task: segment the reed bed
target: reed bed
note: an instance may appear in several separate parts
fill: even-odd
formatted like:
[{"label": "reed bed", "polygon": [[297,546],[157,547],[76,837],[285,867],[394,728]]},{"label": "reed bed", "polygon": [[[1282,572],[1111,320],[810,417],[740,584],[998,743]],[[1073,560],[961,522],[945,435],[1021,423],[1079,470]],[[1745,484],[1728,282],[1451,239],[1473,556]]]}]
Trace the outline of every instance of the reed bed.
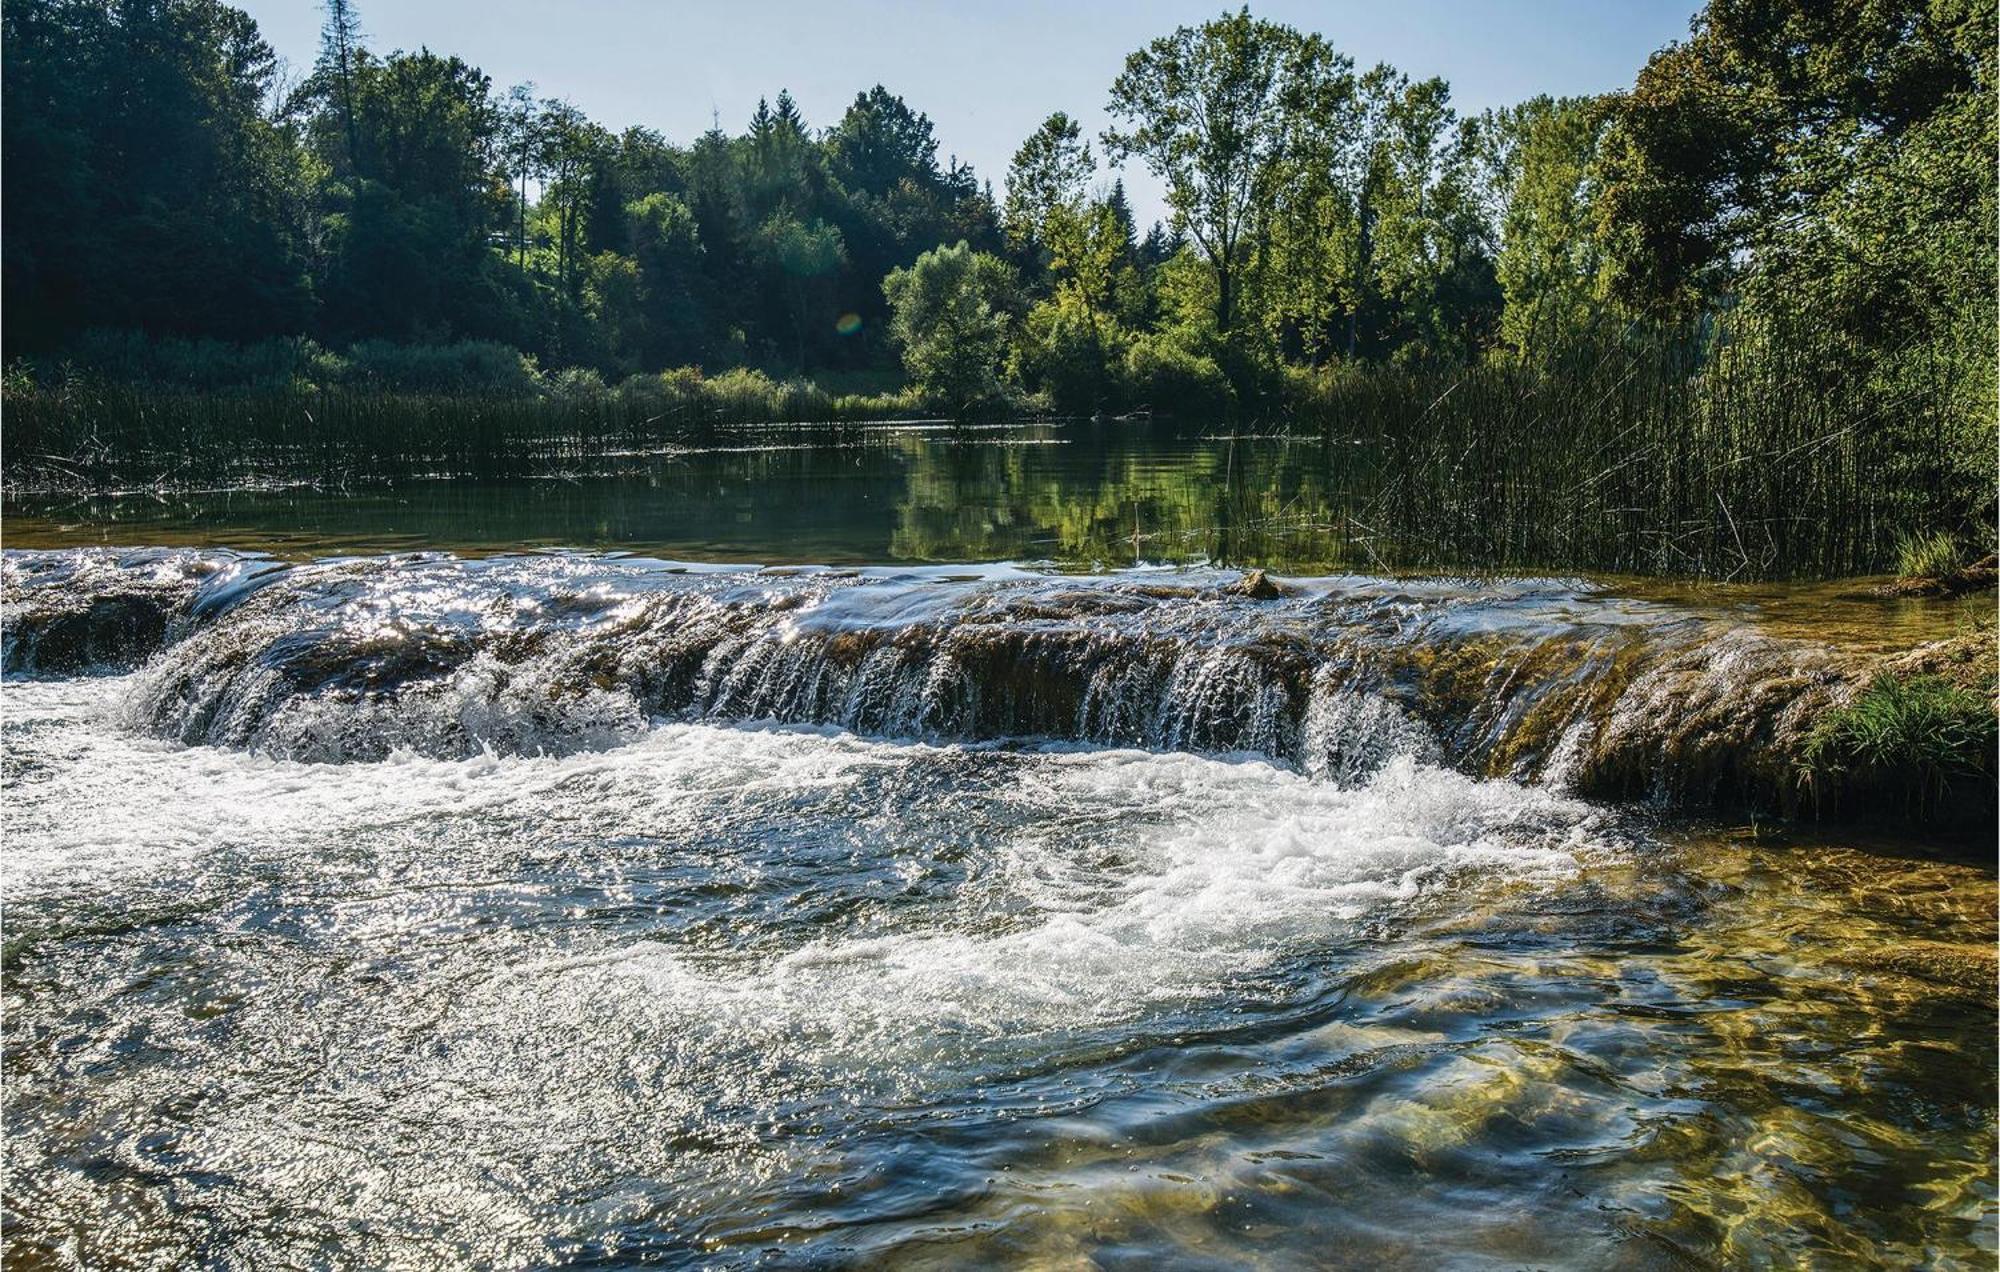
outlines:
[{"label": "reed bed", "polygon": [[1969,455],[1958,366],[1917,349],[1899,357],[1894,385],[1870,375],[1862,353],[1830,338],[1803,344],[1754,327],[1721,340],[1711,333],[1576,352],[1552,366],[1487,365],[1444,373],[1390,373],[1328,384],[1306,412],[1324,432],[1357,539],[1384,562],[1407,567],[1539,567],[1743,579],[1851,576],[1892,567],[1898,543],[1917,533],[1964,539],[1991,538],[1991,468]]},{"label": "reed bed", "polygon": [[801,384],[781,384],[768,391],[715,392],[712,381],[679,388],[670,384],[641,393],[506,397],[406,393],[356,389],[210,393],[176,392],[121,385],[80,385],[10,392],[4,403],[6,484],[17,491],[82,493],[127,488],[179,489],[305,481],[320,485],[415,477],[482,478],[588,473],[627,457],[711,441],[720,432],[754,426],[839,442],[850,424],[882,416],[883,398],[834,398]]},{"label": "reed bed", "polygon": [[[1925,535],[1974,546],[1992,537],[1991,427],[1968,438],[1964,365],[1937,351],[1898,350],[1892,382],[1869,369],[1885,363],[1832,337],[1761,321],[1580,347],[1539,363],[1289,377],[1276,411],[1283,431],[1318,443],[1315,508],[1358,563],[1395,568],[1581,570],[1742,579],[1851,576],[1891,568],[1898,544]],[[483,478],[602,473],[634,457],[725,440],[858,442],[860,423],[920,413],[911,396],[836,397],[803,380],[780,382],[746,371],[706,379],[684,371],[569,392],[560,381],[533,396],[392,391],[373,386],[203,392],[68,381],[51,388],[11,382],[5,400],[5,481],[16,495],[307,483],[324,487],[416,477]],[[1233,520],[1239,535],[1261,525],[1273,491],[1258,494]]]}]

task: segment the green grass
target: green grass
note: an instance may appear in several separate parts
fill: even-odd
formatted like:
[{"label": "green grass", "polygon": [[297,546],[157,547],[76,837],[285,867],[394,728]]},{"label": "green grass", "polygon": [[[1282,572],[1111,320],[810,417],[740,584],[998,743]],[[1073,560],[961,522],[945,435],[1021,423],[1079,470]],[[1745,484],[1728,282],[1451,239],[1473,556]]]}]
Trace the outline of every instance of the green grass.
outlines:
[{"label": "green grass", "polygon": [[1999,717],[1985,698],[1938,675],[1919,674],[1905,678],[1883,673],[1848,705],[1823,715],[1810,732],[1801,753],[1802,776],[1815,791],[1847,787],[1897,792],[1919,819],[1940,807],[1956,781],[1975,781],[1991,788]]},{"label": "green grass", "polygon": [[1939,531],[1900,536],[1896,545],[1896,571],[1898,576],[1905,579],[1929,581],[1948,579],[1958,572],[1962,564],[1956,540],[1951,534]]}]

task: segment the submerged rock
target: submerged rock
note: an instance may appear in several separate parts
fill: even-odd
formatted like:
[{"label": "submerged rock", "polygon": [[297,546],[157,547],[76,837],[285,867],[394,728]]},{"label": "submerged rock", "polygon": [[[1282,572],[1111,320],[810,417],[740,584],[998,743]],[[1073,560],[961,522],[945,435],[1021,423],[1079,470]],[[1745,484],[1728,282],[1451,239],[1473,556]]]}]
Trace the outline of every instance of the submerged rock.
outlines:
[{"label": "submerged rock", "polygon": [[187,618],[201,588],[236,559],[184,551],[87,549],[63,553],[7,553],[0,568],[0,668],[11,674],[70,675],[88,671],[127,669],[148,659],[168,641],[170,629]]}]

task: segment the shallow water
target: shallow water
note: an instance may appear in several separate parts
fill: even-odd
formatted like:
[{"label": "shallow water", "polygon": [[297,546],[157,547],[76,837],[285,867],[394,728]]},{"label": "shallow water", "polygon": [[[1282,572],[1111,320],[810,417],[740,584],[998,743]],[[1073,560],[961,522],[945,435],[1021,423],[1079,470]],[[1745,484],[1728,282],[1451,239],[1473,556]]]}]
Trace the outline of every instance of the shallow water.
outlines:
[{"label": "shallow water", "polygon": [[[7,1252],[23,1266],[957,1266],[969,1263],[1424,1267],[1991,1266],[1995,1255],[1994,871],[1853,839],[1774,835],[1578,798],[1517,732],[1633,642],[1795,673],[1789,628],[1758,632],[1753,598],[1702,608],[1573,581],[1426,583],[1328,578],[1254,601],[1204,572],[1056,579],[1029,571],[720,572],[581,557],[274,563],[189,553],[8,558],[11,638],[39,587],[70,608],[155,587],[171,615],[115,675],[104,643],[62,646],[95,660],[5,684]],[[1493,664],[1461,729],[1438,729],[1426,698],[1321,672],[1457,640]]]}]

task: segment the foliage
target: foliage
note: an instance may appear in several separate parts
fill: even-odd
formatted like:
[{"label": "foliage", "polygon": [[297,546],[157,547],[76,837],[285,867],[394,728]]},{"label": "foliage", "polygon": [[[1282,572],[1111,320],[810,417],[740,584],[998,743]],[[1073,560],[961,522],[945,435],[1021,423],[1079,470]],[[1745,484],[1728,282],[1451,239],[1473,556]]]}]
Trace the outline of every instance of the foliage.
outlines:
[{"label": "foliage", "polygon": [[920,255],[911,267],[891,272],[882,284],[892,311],[891,332],[903,351],[904,364],[913,384],[949,413],[964,415],[998,404],[1006,392],[1001,375],[1014,315],[1015,286],[1010,265],[996,257],[975,251],[963,241],[951,247],[940,247]]},{"label": "foliage", "polygon": [[1119,404],[1123,396],[1118,376],[1128,335],[1114,323],[1098,320],[1078,306],[1044,300],[1029,310],[1008,364],[1009,377],[1028,391],[1043,395],[1052,409],[1065,415],[1089,415]]},{"label": "foliage", "polygon": [[1247,8],[1194,28],[1183,27],[1132,54],[1111,88],[1109,112],[1126,124],[1104,134],[1113,158],[1138,157],[1167,184],[1167,200],[1176,220],[1197,242],[1216,279],[1216,327],[1226,333],[1234,322],[1239,279],[1263,209],[1273,200],[1287,133],[1287,71],[1309,62],[1322,45],[1290,28],[1252,18]]},{"label": "foliage", "polygon": [[1500,242],[1493,266],[1502,301],[1498,345],[1516,359],[1544,357],[1584,336],[1602,318],[1603,251],[1589,224],[1596,194],[1596,156],[1606,117],[1598,101],[1587,98],[1551,98],[1543,94],[1511,109],[1490,113],[1481,120],[1479,142],[1498,209]]},{"label": "foliage", "polygon": [[347,350],[345,372],[336,382],[353,386],[371,386],[403,392],[507,395],[532,394],[543,381],[533,361],[510,347],[490,342],[466,341],[430,346],[400,345],[384,341],[364,341]]},{"label": "foliage", "polygon": [[[930,118],[878,83],[820,128],[781,90],[740,125],[674,141],[641,126],[614,131],[525,84],[500,92],[480,69],[446,53],[371,50],[353,0],[331,0],[318,63],[291,80],[246,15],[218,0],[12,0],[0,12],[4,357],[45,395],[74,378],[248,393],[337,388],[607,403],[662,395],[681,414],[936,409],[959,415],[1010,404],[1073,413],[1216,410],[1315,421],[1358,406],[1413,463],[1411,491],[1459,470],[1451,446],[1517,465],[1538,445],[1564,480],[1585,482],[1577,516],[1549,509],[1571,545],[1599,544],[1599,498],[1649,462],[1685,465],[1630,493],[1625,538],[1648,535],[1655,560],[1729,572],[1885,565],[1898,533],[1993,538],[1996,429],[1996,27],[1994,0],[1709,0],[1685,39],[1655,53],[1627,91],[1460,116],[1445,82],[1380,65],[1362,70],[1325,38],[1237,10],[1163,34],[1132,53],[1108,90],[1112,127],[1093,145],[1071,111],[1052,112],[1013,155],[1002,200],[941,148]],[[1100,160],[1143,163],[1165,183],[1168,218],[1143,233]],[[1841,522],[1809,533],[1774,491]],[[1446,510],[1492,508],[1484,490],[1441,499]],[[822,387],[875,376],[859,394]]]},{"label": "foliage", "polygon": [[1902,677],[1886,673],[1877,677],[1848,705],[1830,712],[1815,723],[1800,754],[1805,778],[1822,785],[1887,783],[1898,787],[1920,817],[1940,804],[1956,781],[1970,780],[1991,788],[1998,718],[1991,702],[1941,676],[1924,674]]},{"label": "foliage", "polygon": [[1236,405],[1235,389],[1213,355],[1200,350],[1186,336],[1173,333],[1148,334],[1132,341],[1126,356],[1124,370],[1128,396],[1143,409],[1179,415],[1225,414]]}]

